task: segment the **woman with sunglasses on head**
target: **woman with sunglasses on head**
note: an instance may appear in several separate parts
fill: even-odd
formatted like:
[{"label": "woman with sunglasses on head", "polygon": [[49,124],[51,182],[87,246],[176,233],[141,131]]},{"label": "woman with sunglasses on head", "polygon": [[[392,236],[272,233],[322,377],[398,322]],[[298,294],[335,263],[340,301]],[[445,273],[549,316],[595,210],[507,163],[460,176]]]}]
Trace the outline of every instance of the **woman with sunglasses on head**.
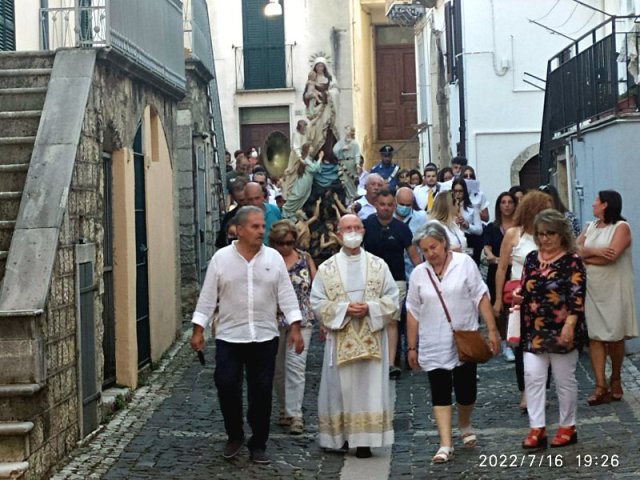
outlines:
[{"label": "woman with sunglasses on head", "polygon": [[[590,223],[578,239],[579,251],[586,265],[588,277],[586,305],[586,313],[589,337],[589,352],[597,389],[588,397],[588,405],[593,406],[622,399],[621,368],[624,357],[624,340],[638,336],[635,302],[635,283],[631,252],[631,234],[629,225],[622,216],[622,198],[618,192],[611,190],[599,191],[592,207],[596,221]],[[611,376],[608,386],[605,375],[606,356],[611,358]]]},{"label": "woman with sunglasses on head", "polygon": [[525,449],[545,448],[547,444],[545,408],[546,398],[546,385],[550,366],[557,392],[559,407],[558,431],[550,442],[552,447],[563,447],[577,442],[576,421],[578,383],[575,374],[579,353],[587,340],[584,309],[586,289],[586,273],[581,257],[576,253],[576,244],[569,221],[556,209],[545,209],[537,215],[534,222],[534,236],[537,249],[526,255],[521,286],[514,293],[514,303],[521,303],[521,337],[520,346],[524,352],[525,389],[530,426],[530,430],[522,445]]},{"label": "woman with sunglasses on head", "polygon": [[482,248],[482,239],[483,227],[480,216],[479,210],[472,205],[466,183],[466,181],[462,178],[453,179],[451,190],[453,193],[453,200],[458,209],[458,214],[455,221],[459,227],[465,234],[468,246],[473,249],[476,244],[480,246],[477,256],[472,255],[477,264],[479,263],[480,255]]},{"label": "woman with sunglasses on head", "polygon": [[302,315],[301,332],[306,349],[300,354],[296,354],[294,350],[287,349],[287,334],[286,321],[283,313],[279,311],[277,316],[279,324],[280,336],[274,379],[276,394],[280,407],[280,413],[279,424],[288,426],[291,434],[298,435],[304,433],[304,423],[302,415],[302,403],[304,394],[306,362],[307,355],[315,318],[311,308],[310,299],[311,284],[316,272],[316,266],[309,254],[296,248],[297,233],[296,226],[288,220],[279,220],[272,225],[268,237],[270,246],[278,251],[283,258],[287,267],[292,285],[296,294]]},{"label": "woman with sunglasses on head", "polygon": [[452,251],[464,253],[467,247],[466,237],[458,225],[456,219],[459,211],[458,207],[454,204],[453,195],[452,191],[440,191],[434,198],[432,210],[428,215],[428,220],[433,220],[439,222],[444,228],[449,239],[449,247]]}]

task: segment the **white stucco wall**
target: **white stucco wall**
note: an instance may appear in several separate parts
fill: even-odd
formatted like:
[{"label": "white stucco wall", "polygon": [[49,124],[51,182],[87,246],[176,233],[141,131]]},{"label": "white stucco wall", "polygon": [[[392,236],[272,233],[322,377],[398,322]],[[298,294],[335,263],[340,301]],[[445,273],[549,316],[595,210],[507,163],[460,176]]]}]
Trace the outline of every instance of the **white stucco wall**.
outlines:
[{"label": "white stucco wall", "polygon": [[[298,119],[304,118],[304,106],[302,96],[310,66],[309,59],[312,54],[322,51],[330,55],[329,70],[340,88],[336,123],[340,133],[345,125],[352,123],[352,96],[351,41],[349,30],[349,4],[344,0],[282,0],[285,18],[285,44],[294,44],[292,51],[294,92],[244,92],[236,95],[236,71],[234,46],[243,46],[242,15],[242,1],[208,0],[219,91],[227,149],[232,152],[240,147],[239,109],[245,107],[285,105],[290,107],[290,125],[293,130]],[[332,28],[336,28],[336,33],[332,35]]]},{"label": "white stucco wall", "polygon": [[[549,32],[529,21],[534,19],[567,35],[576,38],[603,20],[602,15],[572,2],[557,2],[553,0],[476,0],[462,2],[464,76],[465,74],[466,154],[470,165],[476,169],[483,190],[492,205],[500,192],[510,188],[510,164],[522,150],[539,141],[545,92],[523,82],[525,72],[545,79],[548,59],[556,54],[570,43],[569,39]],[[451,147],[455,155],[455,146],[459,139],[458,84],[449,86]],[[424,28],[444,29],[444,2],[439,2],[433,21]]]},{"label": "white stucco wall", "polygon": [[[640,309],[640,211],[636,204],[640,166],[637,161],[637,133],[640,128],[640,118],[618,121],[599,128],[584,131],[580,141],[574,138],[570,142],[575,168],[577,184],[583,187],[583,197],[576,197],[574,210],[577,215],[581,215],[581,224],[593,220],[591,205],[600,190],[614,189],[621,194],[623,201],[622,214],[630,224],[633,241],[631,246],[634,259],[634,271],[636,280],[635,291],[636,304]],[[626,341],[627,352],[640,352],[640,339]]]},{"label": "white stucco wall", "polygon": [[40,0],[22,0],[15,2],[15,11],[16,51],[23,51],[40,50],[40,45],[39,37],[40,25],[39,16]]}]

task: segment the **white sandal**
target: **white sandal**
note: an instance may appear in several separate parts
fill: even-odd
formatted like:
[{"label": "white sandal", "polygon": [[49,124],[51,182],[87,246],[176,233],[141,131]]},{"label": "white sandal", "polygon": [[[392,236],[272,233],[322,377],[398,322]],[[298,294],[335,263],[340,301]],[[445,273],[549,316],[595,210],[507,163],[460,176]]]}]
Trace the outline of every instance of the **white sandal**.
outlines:
[{"label": "white sandal", "polygon": [[477,437],[473,430],[472,426],[470,425],[464,428],[461,428],[461,438],[463,445],[467,448],[472,448],[476,447],[477,443]]},{"label": "white sandal", "polygon": [[453,458],[454,454],[454,447],[440,447],[439,449],[432,459],[432,463],[447,463]]}]

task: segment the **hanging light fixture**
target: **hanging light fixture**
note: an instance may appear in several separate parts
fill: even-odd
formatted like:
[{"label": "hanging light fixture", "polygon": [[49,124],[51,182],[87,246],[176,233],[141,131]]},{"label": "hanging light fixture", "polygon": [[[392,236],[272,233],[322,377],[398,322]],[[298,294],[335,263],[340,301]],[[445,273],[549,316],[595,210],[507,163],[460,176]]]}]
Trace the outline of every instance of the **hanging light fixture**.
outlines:
[{"label": "hanging light fixture", "polygon": [[282,6],[280,5],[279,0],[269,0],[269,3],[265,6],[264,11],[265,16],[279,16],[283,14]]}]

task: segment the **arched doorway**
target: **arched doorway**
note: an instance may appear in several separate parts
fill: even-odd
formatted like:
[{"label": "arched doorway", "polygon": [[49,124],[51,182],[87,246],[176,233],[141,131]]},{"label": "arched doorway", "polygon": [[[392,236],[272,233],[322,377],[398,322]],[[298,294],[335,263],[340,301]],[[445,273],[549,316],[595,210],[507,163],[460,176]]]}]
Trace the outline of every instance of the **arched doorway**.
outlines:
[{"label": "arched doorway", "polygon": [[540,159],[539,155],[535,155],[524,164],[519,173],[519,185],[528,190],[531,189],[537,189],[540,185]]}]

